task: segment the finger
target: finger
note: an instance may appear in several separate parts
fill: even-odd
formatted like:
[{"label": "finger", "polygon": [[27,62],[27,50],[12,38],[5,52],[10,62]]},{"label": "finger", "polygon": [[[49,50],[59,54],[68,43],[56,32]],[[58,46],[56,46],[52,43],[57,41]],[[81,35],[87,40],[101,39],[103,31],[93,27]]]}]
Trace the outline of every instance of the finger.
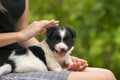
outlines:
[{"label": "finger", "polygon": [[67,67],[68,70],[72,71],[76,71],[78,68],[76,63],[74,63],[74,64]]},{"label": "finger", "polygon": [[58,24],[50,24],[46,26],[51,27],[53,26],[56,27],[60,25]]},{"label": "finger", "polygon": [[73,61],[73,67],[74,71],[78,71],[79,70],[81,66],[81,62],[79,60],[75,59],[71,60]]},{"label": "finger", "polygon": [[47,25],[51,27],[52,26],[58,26],[59,25],[59,21],[51,20],[49,24]]},{"label": "finger", "polygon": [[75,60],[82,62],[88,62],[86,60],[75,57],[72,56],[72,59]]},{"label": "finger", "polygon": [[72,71],[72,66],[69,66],[64,69],[66,69],[70,71]]},{"label": "finger", "polygon": [[72,60],[74,64],[75,62],[77,65],[81,65],[81,61],[77,59],[74,59]]},{"label": "finger", "polygon": [[84,71],[88,66],[88,64],[84,64],[86,65],[81,66],[79,70],[77,71]]},{"label": "finger", "polygon": [[75,63],[74,62],[72,69],[74,71],[76,71],[78,69],[78,65]]},{"label": "finger", "polygon": [[54,26],[59,26],[59,24],[55,24]]},{"label": "finger", "polygon": [[74,63],[72,67],[73,69],[71,70],[78,71],[80,68],[80,63]]},{"label": "finger", "polygon": [[87,61],[81,61],[81,65],[89,64],[87,62]]},{"label": "finger", "polygon": [[78,63],[80,61],[74,58],[72,58],[73,63]]},{"label": "finger", "polygon": [[78,62],[77,65],[76,71],[79,71],[81,67],[81,63]]},{"label": "finger", "polygon": [[53,19],[51,20],[45,20],[39,21],[42,23],[46,25],[48,25],[54,22],[56,20]]},{"label": "finger", "polygon": [[[41,21],[40,21],[36,24],[39,26],[42,28],[43,28],[50,24],[51,22],[48,20],[43,20]],[[39,23],[39,24],[38,25],[38,23]]]},{"label": "finger", "polygon": [[44,29],[41,29],[40,34],[42,34],[46,32],[46,29],[42,28]]},{"label": "finger", "polygon": [[87,64],[87,61],[82,59],[77,59],[77,62],[81,63],[81,65]]}]

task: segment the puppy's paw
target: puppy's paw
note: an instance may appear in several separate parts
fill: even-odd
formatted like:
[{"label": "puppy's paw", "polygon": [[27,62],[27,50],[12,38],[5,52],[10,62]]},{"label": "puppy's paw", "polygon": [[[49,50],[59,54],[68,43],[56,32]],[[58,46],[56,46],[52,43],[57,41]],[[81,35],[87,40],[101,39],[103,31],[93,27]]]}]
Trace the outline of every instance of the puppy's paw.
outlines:
[{"label": "puppy's paw", "polygon": [[65,65],[68,66],[73,65],[73,64],[72,60],[69,60],[65,62]]},{"label": "puppy's paw", "polygon": [[62,65],[56,64],[57,65],[53,64],[55,65],[48,66],[49,70],[52,71],[62,71],[63,70],[61,66]]}]

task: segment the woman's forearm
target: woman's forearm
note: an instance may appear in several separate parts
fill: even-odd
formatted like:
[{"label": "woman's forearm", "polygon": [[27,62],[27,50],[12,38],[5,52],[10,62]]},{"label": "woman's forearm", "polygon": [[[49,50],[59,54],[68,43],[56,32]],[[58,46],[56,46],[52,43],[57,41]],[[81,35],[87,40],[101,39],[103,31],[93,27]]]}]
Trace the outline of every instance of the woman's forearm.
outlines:
[{"label": "woman's forearm", "polygon": [[1,47],[14,43],[19,42],[23,40],[24,40],[22,34],[19,32],[14,32],[10,33],[0,33],[0,47]]},{"label": "woman's forearm", "polygon": [[2,47],[13,43],[22,41],[26,41],[30,39],[43,32],[44,31],[46,26],[54,26],[58,25],[59,22],[54,20],[41,20],[43,21],[38,21],[34,22],[22,30],[18,30],[17,32],[9,33],[0,33],[0,47]]},{"label": "woman's forearm", "polygon": [[25,41],[19,42],[19,44],[23,47],[31,46],[32,45],[39,44],[39,41],[35,38],[34,37],[30,39]]}]

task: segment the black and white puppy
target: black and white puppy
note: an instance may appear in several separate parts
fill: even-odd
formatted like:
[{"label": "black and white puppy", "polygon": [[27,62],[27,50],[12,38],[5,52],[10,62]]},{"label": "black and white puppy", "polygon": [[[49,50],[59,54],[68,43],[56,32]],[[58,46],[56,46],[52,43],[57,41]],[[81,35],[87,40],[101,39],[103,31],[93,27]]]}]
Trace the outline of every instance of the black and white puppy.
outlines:
[{"label": "black and white puppy", "polygon": [[[1,63],[0,64],[4,64],[2,65],[0,65],[0,75],[11,72],[22,72],[45,71],[50,70],[57,71],[61,71],[62,69],[61,65],[72,65],[73,63],[71,59],[71,58],[70,54],[74,47],[74,39],[76,36],[76,34],[74,30],[69,28],[70,27],[61,27],[63,26],[55,27],[55,26],[47,29],[46,34],[46,39],[41,42],[38,44],[33,46],[29,46],[29,47],[16,50],[15,50],[8,56],[6,57],[8,58],[6,62],[4,61],[0,61]],[[0,56],[2,56],[1,54]]]}]

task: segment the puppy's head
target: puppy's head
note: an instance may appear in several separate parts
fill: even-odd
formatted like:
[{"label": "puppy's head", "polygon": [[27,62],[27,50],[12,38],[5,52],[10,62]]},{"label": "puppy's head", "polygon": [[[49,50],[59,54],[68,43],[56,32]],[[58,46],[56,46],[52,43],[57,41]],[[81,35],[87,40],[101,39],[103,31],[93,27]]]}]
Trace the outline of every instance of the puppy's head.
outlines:
[{"label": "puppy's head", "polygon": [[46,38],[47,36],[46,41],[50,49],[58,55],[58,56],[63,57],[74,45],[74,39],[76,36],[76,32],[72,29],[68,27],[59,26],[59,27],[54,26],[49,28],[48,28],[46,32]]}]

